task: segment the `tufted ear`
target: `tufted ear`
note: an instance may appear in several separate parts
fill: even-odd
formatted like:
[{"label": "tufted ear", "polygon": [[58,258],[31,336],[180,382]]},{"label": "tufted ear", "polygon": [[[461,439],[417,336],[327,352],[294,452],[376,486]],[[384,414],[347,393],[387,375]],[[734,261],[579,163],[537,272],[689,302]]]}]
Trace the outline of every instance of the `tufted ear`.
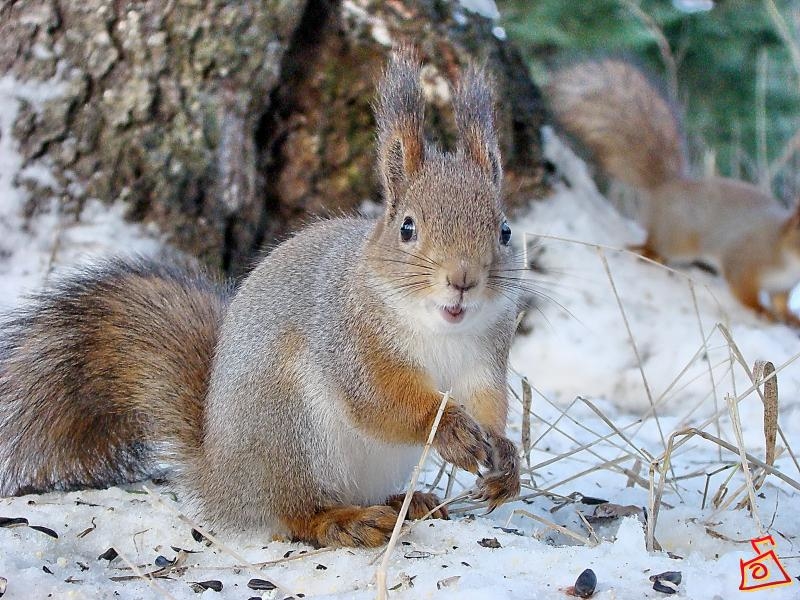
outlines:
[{"label": "tufted ear", "polygon": [[486,173],[497,189],[501,188],[502,172],[500,154],[494,120],[494,95],[492,86],[484,70],[475,66],[471,65],[462,76],[454,96],[453,107],[460,138],[460,150]]},{"label": "tufted ear", "polygon": [[397,204],[409,182],[410,178],[422,168],[424,161],[424,148],[422,126],[424,114],[424,102],[420,84],[420,67],[416,52],[409,46],[403,45],[395,48],[378,87],[378,96],[375,107],[375,112],[378,129],[378,171],[383,186],[387,215],[391,220],[397,209]]}]

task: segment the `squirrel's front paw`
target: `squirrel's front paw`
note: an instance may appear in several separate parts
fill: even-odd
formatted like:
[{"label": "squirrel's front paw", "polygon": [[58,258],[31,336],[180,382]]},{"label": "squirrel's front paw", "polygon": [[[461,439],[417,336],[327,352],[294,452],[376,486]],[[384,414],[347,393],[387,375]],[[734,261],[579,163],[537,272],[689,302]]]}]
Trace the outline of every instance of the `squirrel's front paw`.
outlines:
[{"label": "squirrel's front paw", "polygon": [[492,435],[490,439],[491,449],[489,457],[490,469],[478,479],[475,498],[480,501],[489,501],[489,513],[506,501],[517,496],[520,491],[519,461],[516,446],[504,436]]},{"label": "squirrel's front paw", "polygon": [[448,404],[442,416],[434,441],[434,446],[445,461],[449,462],[462,469],[477,474],[481,465],[490,466],[489,457],[491,450],[486,434],[479,424],[460,407],[454,404]]}]

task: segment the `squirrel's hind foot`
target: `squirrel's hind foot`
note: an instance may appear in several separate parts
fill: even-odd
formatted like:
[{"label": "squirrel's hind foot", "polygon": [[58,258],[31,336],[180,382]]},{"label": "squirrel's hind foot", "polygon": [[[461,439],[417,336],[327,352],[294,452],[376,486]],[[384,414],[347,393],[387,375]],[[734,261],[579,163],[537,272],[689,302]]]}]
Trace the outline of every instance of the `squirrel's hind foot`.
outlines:
[{"label": "squirrel's hind foot", "polygon": [[387,542],[390,537],[398,516],[398,511],[390,506],[339,506],[318,511],[312,515],[284,518],[284,522],[288,528],[292,538],[319,547],[325,546],[344,547],[377,547]]},{"label": "squirrel's hind foot", "polygon": [[[416,520],[424,518],[430,512],[430,518],[439,519],[449,519],[448,509],[444,506],[434,510],[442,501],[435,494],[416,491],[413,494],[406,518],[410,520]],[[398,494],[388,497],[386,504],[399,512],[405,498],[405,494]]]}]

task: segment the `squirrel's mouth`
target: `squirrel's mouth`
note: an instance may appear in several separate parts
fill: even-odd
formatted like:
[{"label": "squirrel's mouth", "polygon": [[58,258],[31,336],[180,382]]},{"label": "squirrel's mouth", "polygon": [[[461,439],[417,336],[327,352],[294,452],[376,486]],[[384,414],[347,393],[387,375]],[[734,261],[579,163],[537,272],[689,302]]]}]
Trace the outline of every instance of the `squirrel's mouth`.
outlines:
[{"label": "squirrel's mouth", "polygon": [[463,320],[466,309],[463,305],[459,304],[451,306],[446,306],[440,310],[443,317],[447,322],[452,323],[458,323]]}]

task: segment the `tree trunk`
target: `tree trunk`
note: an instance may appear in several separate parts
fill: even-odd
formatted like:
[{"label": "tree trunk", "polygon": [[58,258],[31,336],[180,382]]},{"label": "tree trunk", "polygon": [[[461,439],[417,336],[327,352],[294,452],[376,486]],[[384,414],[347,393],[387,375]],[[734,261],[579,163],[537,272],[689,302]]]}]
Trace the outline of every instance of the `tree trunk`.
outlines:
[{"label": "tree trunk", "polygon": [[0,6],[0,70],[20,81],[48,80],[54,91],[37,102],[22,102],[12,133],[25,162],[18,183],[30,189],[26,216],[49,210],[54,197],[63,212],[76,218],[87,199],[126,203],[130,220],[154,223],[175,246],[233,274],[242,273],[262,245],[290,232],[311,215],[355,210],[366,200],[379,200],[373,169],[373,120],[370,108],[376,80],[392,43],[404,39],[417,45],[425,62],[424,85],[429,106],[429,134],[447,143],[453,140],[447,85],[469,59],[484,60],[498,83],[498,115],[509,203],[514,207],[541,191],[542,171],[538,130],[543,118],[539,96],[519,55],[487,18],[468,12],[456,1],[286,0],[80,0],[8,0]]}]

